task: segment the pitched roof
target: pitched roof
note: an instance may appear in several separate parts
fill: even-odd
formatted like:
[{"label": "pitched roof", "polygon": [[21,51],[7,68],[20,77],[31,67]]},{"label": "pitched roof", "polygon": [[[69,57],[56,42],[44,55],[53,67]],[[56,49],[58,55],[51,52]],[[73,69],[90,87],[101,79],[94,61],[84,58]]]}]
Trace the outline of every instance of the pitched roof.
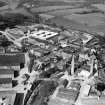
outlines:
[{"label": "pitched roof", "polygon": [[25,63],[25,55],[21,53],[8,53],[4,54],[0,54],[0,65],[5,66],[13,66],[20,65],[20,63]]},{"label": "pitched roof", "polygon": [[12,78],[0,78],[0,84],[7,84],[12,83]]},{"label": "pitched roof", "polygon": [[0,69],[0,75],[7,74],[14,74],[14,71],[9,69]]}]

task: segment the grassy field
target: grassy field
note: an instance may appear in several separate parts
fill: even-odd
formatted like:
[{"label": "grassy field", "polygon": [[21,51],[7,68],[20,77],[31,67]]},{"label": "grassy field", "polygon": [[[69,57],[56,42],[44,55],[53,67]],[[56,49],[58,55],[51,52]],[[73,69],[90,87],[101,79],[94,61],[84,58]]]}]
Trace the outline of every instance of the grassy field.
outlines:
[{"label": "grassy field", "polygon": [[24,3],[32,4],[30,5],[35,4],[36,7],[47,6],[61,6],[62,4],[62,6],[66,5],[70,5],[69,4],[61,0],[21,0],[19,4],[20,4],[21,7]]},{"label": "grassy field", "polygon": [[96,13],[94,14],[87,14],[83,15],[75,14],[64,16],[64,18],[65,18],[79,22],[83,24],[85,24],[89,26],[103,25],[105,24],[105,15],[100,14]]},{"label": "grassy field", "polygon": [[69,5],[71,6],[65,5],[67,6],[42,6],[37,8],[33,8],[30,10],[34,13],[38,13],[39,11],[39,13],[46,12],[47,13],[48,12],[52,13],[50,12],[55,12],[56,13],[60,12],[61,9],[61,11],[64,10],[63,12],[64,14],[64,11],[74,9],[72,8],[76,8],[78,7],[74,6]]},{"label": "grassy field", "polygon": [[[105,9],[104,5],[100,4],[101,3],[105,2],[105,0],[13,0],[13,4],[17,3],[16,4],[16,9],[10,10],[1,10],[0,13],[4,14],[4,13],[6,14],[7,12],[12,13],[21,13],[27,16],[33,17],[31,16],[33,16],[37,13],[54,17],[54,19],[53,19],[55,23],[58,23],[66,27],[76,29],[90,31],[90,30],[96,32],[94,31],[102,32],[100,31],[104,32],[105,20],[105,14],[100,12],[101,11],[105,11]],[[22,6],[26,3],[30,5],[30,8],[26,9],[26,7]],[[1,1],[6,2],[6,4],[8,4],[8,0],[0,0]],[[34,7],[31,7],[32,4],[34,4]],[[57,18],[59,17],[63,19],[61,19]],[[94,12],[95,10],[96,8],[96,12]],[[97,11],[98,9],[99,11]]]},{"label": "grassy field", "polygon": [[71,8],[73,9],[66,9],[58,10],[50,12],[48,12],[46,13],[51,15],[58,16],[64,16],[73,14],[77,12],[88,11],[92,10],[91,9],[83,8],[73,8],[75,9]]},{"label": "grassy field", "polygon": [[96,4],[105,2],[105,0],[85,0],[86,2],[87,3],[92,4]]},{"label": "grassy field", "polygon": [[94,4],[91,6],[93,6],[103,11],[105,11],[105,4]]},{"label": "grassy field", "polygon": [[93,25],[91,26],[85,25],[87,24],[83,24],[80,22],[78,22],[72,19],[69,19],[60,17],[56,17],[52,19],[52,22],[58,24],[60,26],[62,26],[68,29],[70,29],[82,31],[94,34],[98,35],[97,34],[101,35],[105,33],[105,24],[98,25],[94,25],[93,27]]}]

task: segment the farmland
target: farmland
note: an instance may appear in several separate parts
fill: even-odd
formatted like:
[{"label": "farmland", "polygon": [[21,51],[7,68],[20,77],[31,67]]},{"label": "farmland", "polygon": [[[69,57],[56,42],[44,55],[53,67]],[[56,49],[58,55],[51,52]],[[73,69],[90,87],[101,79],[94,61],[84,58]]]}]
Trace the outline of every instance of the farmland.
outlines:
[{"label": "farmland", "polygon": [[91,6],[93,6],[103,11],[105,11],[105,4],[94,4]]},{"label": "farmland", "polygon": [[78,7],[70,6],[42,6],[37,8],[33,8],[30,10],[34,13],[38,13],[47,12],[53,12],[51,11],[57,12],[58,9],[58,11],[68,9],[66,10],[76,8]]},{"label": "farmland", "polygon": [[[77,78],[73,80],[73,84],[76,85],[74,82],[80,82],[80,83],[89,77],[91,80],[91,74],[94,75],[93,71],[98,72],[99,70],[102,74],[102,79],[105,85],[105,80],[104,76],[105,72],[103,71],[105,67],[105,61],[104,57],[105,53],[105,7],[105,0],[4,0],[0,5],[0,29],[2,36],[6,36],[8,38],[3,37],[1,43],[2,47],[4,47],[1,53],[6,52],[5,56],[6,55],[11,55],[7,52],[10,48],[11,52],[14,50],[19,52],[26,53],[24,59],[24,63],[20,62],[19,66],[26,66],[18,73],[19,77],[15,78],[18,83],[15,89],[20,93],[24,91],[26,95],[24,105],[48,105],[47,102],[51,100],[49,99],[55,97],[55,92],[53,96],[49,97],[50,94],[51,96],[53,91],[59,83],[61,88],[64,84],[65,90],[67,85],[71,81],[72,77],[68,78],[68,74],[73,75],[73,78]],[[71,97],[74,92],[78,91],[76,95],[82,92],[83,88],[80,90],[72,87],[74,91],[70,94],[65,94]],[[77,69],[80,73],[80,70],[86,71],[86,76],[83,80],[83,74],[77,73]],[[22,102],[22,99],[20,96],[14,105],[21,105],[17,102]],[[9,39],[11,43],[9,45],[7,50],[7,43],[7,39]],[[62,77],[62,71],[64,76],[60,80],[57,76]],[[49,80],[51,76],[52,81]],[[57,74],[61,71],[60,75]],[[82,87],[81,83],[79,88]],[[101,79],[101,75],[98,77]],[[72,99],[70,97],[68,101]],[[42,82],[45,80],[47,82]],[[90,67],[91,61],[92,63]],[[65,81],[61,80],[65,79]],[[98,97],[100,97],[99,95],[98,93]],[[79,76],[79,78],[76,77]],[[53,104],[56,105],[58,104]]]},{"label": "farmland", "polygon": [[[105,0],[16,0],[16,7],[14,7],[15,9],[10,10],[10,9],[8,10],[9,7],[5,8],[4,10],[1,8],[0,7],[1,13],[2,14],[11,13],[15,14],[16,13],[20,13],[31,17],[35,15],[36,13],[43,17],[43,16],[45,17],[47,16],[52,19],[55,23],[59,23],[64,26],[67,27],[75,29],[75,28],[89,31],[91,30],[93,32],[101,32],[105,33],[104,29],[105,23],[105,9],[104,4]],[[3,1],[4,0],[2,0],[1,4],[5,2],[5,5],[9,3],[8,0]],[[15,4],[15,0],[11,0],[13,1],[13,4]],[[10,8],[12,6],[11,4]],[[58,19],[61,18],[63,19]]]},{"label": "farmland", "polygon": [[64,16],[73,14],[77,12],[86,11],[90,11],[92,9],[82,8],[73,8],[75,9],[71,8],[73,9],[66,9],[58,10],[50,12],[48,12],[46,13],[51,15],[58,16]]},{"label": "farmland", "polygon": [[83,15],[75,14],[64,16],[66,18],[72,20],[72,19],[83,24],[87,24],[89,26],[104,25],[105,23],[105,16],[101,14],[97,14],[99,13],[95,14],[97,13],[93,14],[87,14]]}]

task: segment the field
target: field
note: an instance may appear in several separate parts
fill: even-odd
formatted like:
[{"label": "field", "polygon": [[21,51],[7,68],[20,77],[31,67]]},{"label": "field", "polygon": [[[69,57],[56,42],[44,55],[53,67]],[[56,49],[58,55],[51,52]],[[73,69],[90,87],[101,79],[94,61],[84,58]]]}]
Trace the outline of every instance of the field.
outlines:
[{"label": "field", "polygon": [[[61,25],[65,27],[70,28],[81,30],[89,31],[90,32],[105,33],[105,28],[104,30],[105,22],[105,5],[104,7],[105,0],[12,0],[14,2],[10,3],[11,0],[4,0],[0,0],[1,1],[1,6],[4,5],[2,2],[9,5],[7,8],[0,7],[0,13],[2,14],[11,13],[15,14],[16,13],[20,13],[30,17],[35,16],[36,13],[41,14],[39,15],[48,19],[52,19],[52,21]],[[29,8],[25,7],[24,4],[28,4],[29,6]],[[10,9],[8,10],[9,7],[14,8],[16,8],[11,10]],[[34,5],[33,7],[31,6]]]},{"label": "field", "polygon": [[83,8],[73,8],[75,9],[71,8],[73,9],[66,9],[58,10],[50,12],[48,12],[46,13],[51,15],[58,16],[62,16],[71,15],[77,12],[88,11],[92,10],[91,9]]},{"label": "field", "polygon": [[89,26],[91,26],[104,25],[105,23],[105,15],[100,14],[96,13],[94,14],[87,14],[83,15],[79,14],[75,14],[64,16],[64,18],[65,18],[76,21],[77,22],[81,22],[79,23],[85,24]]},{"label": "field", "polygon": [[33,8],[30,10],[34,13],[38,13],[39,11],[39,13],[46,12],[50,12],[55,11],[56,13],[58,9],[58,11],[67,9],[78,8],[70,5],[69,6],[67,5],[63,6],[42,6],[37,8]]},{"label": "field", "polygon": [[[40,21],[43,17],[43,21],[44,20],[50,19],[49,23],[52,22],[55,26],[57,25],[63,29],[64,28],[72,30],[77,30],[84,31],[90,33],[98,34],[103,36],[104,34],[105,36],[105,5],[104,5],[105,0],[12,0],[13,2],[14,3],[9,4],[8,1],[12,1],[10,0],[5,0],[3,1],[5,2],[0,2],[0,24],[1,22],[0,28],[1,30],[4,26],[4,29],[8,27],[14,27],[11,25],[22,25],[24,21],[27,22],[29,21],[27,20],[35,20],[35,16],[38,18],[40,15],[41,17]],[[42,99],[42,100],[46,100],[44,98],[45,96],[48,97],[46,94],[48,90],[51,91],[50,86],[52,87],[53,86],[52,82],[50,83],[45,82],[41,89],[40,87],[39,90],[39,92]],[[37,99],[37,101],[33,102],[33,105],[37,105],[39,104],[41,99],[40,98],[39,96],[33,100]],[[28,69],[26,68],[23,70],[21,70],[20,74],[27,73]],[[21,86],[17,87],[15,87],[19,89],[19,91],[23,91],[24,88],[18,88]],[[3,5],[7,5],[3,7],[2,7]],[[16,102],[19,102],[17,99]],[[26,4],[26,6],[23,5]],[[39,16],[38,15],[35,14],[39,14]],[[101,4],[102,2],[103,4]],[[28,8],[27,6],[28,4]],[[37,18],[36,20],[38,20]],[[32,92],[34,93],[36,92]],[[33,94],[35,95],[37,94]],[[17,104],[19,105],[19,103]],[[33,5],[35,6],[32,6]],[[7,8],[4,8],[5,7]],[[29,26],[29,23],[28,24]],[[104,44],[104,41],[103,42]]]},{"label": "field", "polygon": [[85,25],[80,23],[73,20],[66,19],[61,17],[56,17],[50,20],[53,21],[51,22],[58,24],[60,26],[62,26],[68,29],[74,29],[81,30],[85,30],[85,31],[89,28]]},{"label": "field", "polygon": [[105,4],[94,4],[91,6],[93,6],[103,11],[105,11]]}]

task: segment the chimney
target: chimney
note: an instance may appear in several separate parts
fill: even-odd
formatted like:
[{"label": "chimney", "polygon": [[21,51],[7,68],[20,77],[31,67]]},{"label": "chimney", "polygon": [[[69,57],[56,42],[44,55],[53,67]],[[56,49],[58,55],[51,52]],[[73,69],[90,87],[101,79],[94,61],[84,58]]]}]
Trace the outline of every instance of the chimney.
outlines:
[{"label": "chimney", "polygon": [[92,55],[91,63],[90,70],[90,74],[93,74],[94,62],[94,55]]},{"label": "chimney", "polygon": [[75,67],[74,62],[74,55],[73,53],[71,64],[71,75],[75,74],[74,73],[74,65]]}]

